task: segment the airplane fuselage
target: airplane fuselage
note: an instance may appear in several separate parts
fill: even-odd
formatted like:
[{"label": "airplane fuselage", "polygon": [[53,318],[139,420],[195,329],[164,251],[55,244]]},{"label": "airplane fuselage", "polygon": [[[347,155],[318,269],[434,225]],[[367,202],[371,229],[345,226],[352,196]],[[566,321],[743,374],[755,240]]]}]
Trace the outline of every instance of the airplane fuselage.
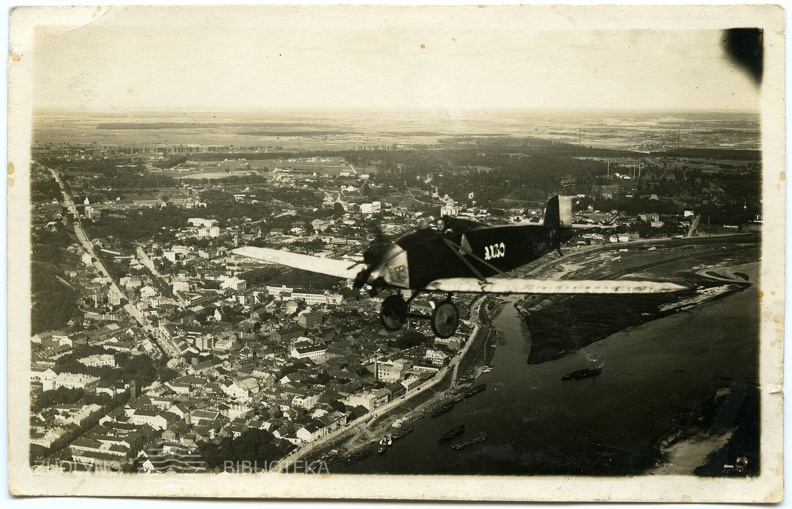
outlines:
[{"label": "airplane fuselage", "polygon": [[385,257],[377,273],[388,285],[401,288],[418,289],[425,288],[428,283],[441,278],[468,277],[484,278],[513,270],[556,249],[558,244],[572,237],[572,228],[551,228],[540,225],[514,225],[490,226],[469,221],[460,222],[449,231],[442,232],[432,229],[419,230],[397,239]]}]

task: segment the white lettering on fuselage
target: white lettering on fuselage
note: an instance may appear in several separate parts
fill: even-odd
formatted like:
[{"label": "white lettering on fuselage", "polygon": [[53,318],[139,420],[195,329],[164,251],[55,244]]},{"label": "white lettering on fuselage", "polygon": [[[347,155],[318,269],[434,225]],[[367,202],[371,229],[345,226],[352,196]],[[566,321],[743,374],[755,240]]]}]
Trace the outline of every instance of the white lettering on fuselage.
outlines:
[{"label": "white lettering on fuselage", "polygon": [[506,247],[502,241],[501,243],[488,246],[485,246],[485,250],[484,259],[489,260],[497,258],[501,258],[505,257]]}]

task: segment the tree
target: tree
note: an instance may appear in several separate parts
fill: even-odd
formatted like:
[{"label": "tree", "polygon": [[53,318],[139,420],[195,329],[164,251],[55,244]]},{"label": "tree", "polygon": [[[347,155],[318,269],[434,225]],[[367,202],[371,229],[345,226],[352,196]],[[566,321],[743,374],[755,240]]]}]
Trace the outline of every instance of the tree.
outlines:
[{"label": "tree", "polygon": [[337,411],[344,413],[346,412],[346,405],[342,402],[339,400],[333,400],[328,403],[330,407]]},{"label": "tree", "polygon": [[428,341],[428,338],[422,334],[412,329],[407,329],[402,335],[391,343],[397,348],[404,349],[415,347]]},{"label": "tree", "polygon": [[283,457],[295,447],[289,443],[283,440],[280,445],[275,445],[273,435],[265,430],[255,429],[248,429],[237,438],[225,437],[218,444],[210,443],[203,443],[199,445],[200,454],[211,468],[222,466],[227,460],[236,464],[243,461],[256,462],[261,468]]},{"label": "tree", "polygon": [[81,400],[85,394],[84,389],[71,389],[63,387],[60,387],[54,390],[42,392],[38,397],[34,405],[33,406],[35,411],[52,406],[62,404],[74,404]]}]

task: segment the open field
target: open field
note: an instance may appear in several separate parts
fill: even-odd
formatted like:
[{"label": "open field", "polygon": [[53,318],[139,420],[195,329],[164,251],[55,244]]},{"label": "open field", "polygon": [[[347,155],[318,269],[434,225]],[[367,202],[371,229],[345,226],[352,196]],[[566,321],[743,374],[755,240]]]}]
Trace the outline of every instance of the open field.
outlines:
[{"label": "open field", "polygon": [[398,145],[435,144],[456,136],[531,136],[589,146],[633,150],[640,152],[681,148],[710,148],[759,149],[759,123],[757,115],[747,114],[686,113],[658,115],[629,113],[574,114],[553,112],[510,111],[494,112],[462,112],[454,117],[440,115],[436,112],[411,112],[400,114],[380,112],[376,115],[347,111],[335,113],[318,112],[314,115],[257,113],[215,115],[210,113],[185,113],[169,115],[163,112],[121,117],[93,114],[36,116],[33,142],[57,144],[69,143],[104,146],[223,146],[254,147],[289,150],[344,150],[364,146],[394,147]]}]

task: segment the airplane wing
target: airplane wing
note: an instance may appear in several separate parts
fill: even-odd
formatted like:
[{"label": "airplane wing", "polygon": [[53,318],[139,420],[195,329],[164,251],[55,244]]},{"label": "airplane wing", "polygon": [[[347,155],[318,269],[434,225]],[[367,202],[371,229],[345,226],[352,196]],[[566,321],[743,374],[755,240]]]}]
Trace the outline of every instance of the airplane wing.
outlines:
[{"label": "airplane wing", "polygon": [[[612,229],[616,228],[616,225],[603,225],[599,224],[579,223],[573,223],[567,227],[575,230],[598,229]],[[538,222],[529,224],[543,225],[545,221],[539,220]]]},{"label": "airplane wing", "polygon": [[433,291],[468,293],[525,294],[631,294],[675,292],[688,289],[683,286],[667,282],[638,281],[624,280],[535,280],[527,279],[491,278],[482,281],[472,278],[443,278],[433,281],[426,286],[426,290]]},{"label": "airplane wing", "polygon": [[575,230],[582,230],[605,229],[614,229],[617,227],[614,225],[610,225],[588,224],[574,224],[570,227]]},{"label": "airplane wing", "polygon": [[360,268],[355,268],[353,264],[348,261],[338,260],[318,257],[278,250],[246,246],[232,250],[234,254],[307,271],[324,274],[345,279],[354,279],[360,270]]}]

